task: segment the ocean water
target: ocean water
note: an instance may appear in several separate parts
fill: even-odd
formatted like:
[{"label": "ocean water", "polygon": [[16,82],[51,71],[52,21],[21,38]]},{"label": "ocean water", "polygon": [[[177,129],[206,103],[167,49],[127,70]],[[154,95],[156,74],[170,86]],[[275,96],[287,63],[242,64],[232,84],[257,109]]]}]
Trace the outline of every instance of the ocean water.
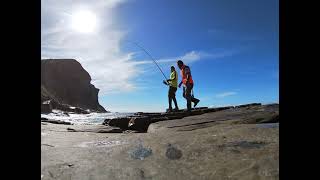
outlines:
[{"label": "ocean water", "polygon": [[103,123],[105,119],[109,118],[110,119],[119,117],[123,117],[131,115],[133,115],[133,113],[112,113],[114,112],[106,113],[96,113],[84,114],[80,114],[70,113],[66,114],[62,111],[58,110],[53,110],[53,112],[48,114],[41,114],[41,117],[54,120],[58,120],[68,122],[70,122],[74,124],[101,124]]}]

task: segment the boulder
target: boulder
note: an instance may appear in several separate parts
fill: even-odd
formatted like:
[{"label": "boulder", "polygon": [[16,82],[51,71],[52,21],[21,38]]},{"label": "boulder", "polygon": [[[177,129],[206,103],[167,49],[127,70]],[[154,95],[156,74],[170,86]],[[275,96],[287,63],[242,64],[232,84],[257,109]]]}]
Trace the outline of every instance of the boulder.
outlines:
[{"label": "boulder", "polygon": [[127,130],[128,129],[128,125],[131,118],[125,117],[124,118],[120,118],[106,119],[104,120],[103,125],[106,125],[118,127],[124,130]]},{"label": "boulder", "polygon": [[152,122],[150,117],[144,116],[146,117],[134,117],[130,119],[128,123],[128,127],[132,130],[136,130],[140,132],[147,132],[148,127]]}]

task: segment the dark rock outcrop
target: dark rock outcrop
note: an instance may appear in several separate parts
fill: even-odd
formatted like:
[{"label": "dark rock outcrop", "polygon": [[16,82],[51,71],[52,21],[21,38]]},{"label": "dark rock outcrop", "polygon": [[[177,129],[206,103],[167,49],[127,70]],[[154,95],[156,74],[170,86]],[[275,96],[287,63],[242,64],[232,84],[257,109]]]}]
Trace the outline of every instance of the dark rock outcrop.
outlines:
[{"label": "dark rock outcrop", "polygon": [[[140,132],[147,132],[150,125],[157,122],[164,121],[181,119],[187,117],[191,117],[190,121],[193,122],[192,116],[207,114],[203,116],[203,121],[199,121],[197,125],[202,127],[213,124],[217,123],[217,121],[224,121],[233,119],[232,124],[246,124],[269,123],[278,123],[279,121],[278,104],[262,105],[259,103],[253,103],[251,104],[246,104],[234,107],[235,106],[219,107],[215,108],[201,107],[192,109],[191,114],[184,109],[175,112],[157,113],[146,113],[140,112],[136,113],[132,116],[110,119],[105,119],[103,125],[105,125],[117,127],[123,130],[134,130]],[[182,123],[186,123],[188,121],[184,119],[184,120],[176,122]],[[206,119],[206,116],[211,117]],[[216,112],[214,115],[211,113]]]},{"label": "dark rock outcrop", "polygon": [[101,112],[106,112],[106,110],[99,104],[98,99],[98,95],[99,89],[95,88],[95,86],[91,84],[91,78],[88,72],[83,68],[79,62],[73,59],[49,59],[41,61],[41,105],[45,101],[51,100],[51,107],[67,111],[70,111],[70,106],[78,107],[72,112],[84,112],[85,109],[89,109],[90,111]]},{"label": "dark rock outcrop", "polygon": [[106,119],[103,123],[103,125],[107,125],[111,126],[118,127],[124,130],[128,129],[128,124],[131,118],[129,117],[122,117],[124,118],[120,118]]},{"label": "dark rock outcrop", "polygon": [[44,113],[51,113],[52,111],[52,106],[48,101],[44,101],[46,102],[41,103],[41,112]]},{"label": "dark rock outcrop", "polygon": [[54,124],[59,124],[72,125],[72,123],[58,120],[54,120],[44,119],[41,118],[41,122],[53,123]]},{"label": "dark rock outcrop", "polygon": [[233,106],[229,106],[227,107],[212,108],[204,107],[193,108],[190,114],[186,109],[182,109],[174,112],[156,113],[150,113],[138,112],[131,116],[120,118],[109,119],[105,119],[103,125],[106,125],[118,127],[124,130],[133,130],[141,132],[146,132],[150,124],[153,123],[160,121],[165,121],[169,120],[180,119],[188,116],[192,116],[204,114],[204,113],[220,111],[232,108],[235,108]]}]

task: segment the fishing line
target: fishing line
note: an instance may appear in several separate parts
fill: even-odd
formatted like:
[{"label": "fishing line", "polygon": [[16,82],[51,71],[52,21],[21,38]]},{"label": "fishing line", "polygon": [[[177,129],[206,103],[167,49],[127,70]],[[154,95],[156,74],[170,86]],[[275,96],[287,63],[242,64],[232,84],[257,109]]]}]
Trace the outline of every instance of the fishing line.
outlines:
[{"label": "fishing line", "polygon": [[165,79],[166,81],[167,79],[167,78],[161,69],[156,61],[147,50],[137,43],[132,41],[127,41],[134,44],[145,52],[152,60],[156,65],[162,74]]}]

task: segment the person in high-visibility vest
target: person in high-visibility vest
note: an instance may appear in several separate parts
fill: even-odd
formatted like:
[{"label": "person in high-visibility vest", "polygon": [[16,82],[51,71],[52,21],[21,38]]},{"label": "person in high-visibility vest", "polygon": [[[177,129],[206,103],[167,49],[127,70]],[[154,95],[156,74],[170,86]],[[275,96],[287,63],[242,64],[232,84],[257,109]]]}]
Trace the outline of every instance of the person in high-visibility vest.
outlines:
[{"label": "person in high-visibility vest", "polygon": [[177,86],[178,76],[176,71],[174,67],[175,66],[171,66],[171,70],[170,79],[167,79],[165,84],[169,85],[168,97],[169,103],[169,107],[168,111],[171,112],[172,110],[172,100],[174,101],[175,109],[174,109],[175,111],[179,110],[177,103],[176,96],[175,94],[177,90]]},{"label": "person in high-visibility vest", "polygon": [[194,84],[189,66],[187,66],[180,60],[178,60],[177,63],[178,66],[181,71],[182,80],[181,81],[179,84],[179,89],[183,83],[184,87],[183,85],[183,96],[187,101],[187,108],[190,113],[191,110],[191,102],[195,103],[194,104],[194,108],[200,101],[200,100],[196,98],[191,95],[191,92],[193,88]]}]

